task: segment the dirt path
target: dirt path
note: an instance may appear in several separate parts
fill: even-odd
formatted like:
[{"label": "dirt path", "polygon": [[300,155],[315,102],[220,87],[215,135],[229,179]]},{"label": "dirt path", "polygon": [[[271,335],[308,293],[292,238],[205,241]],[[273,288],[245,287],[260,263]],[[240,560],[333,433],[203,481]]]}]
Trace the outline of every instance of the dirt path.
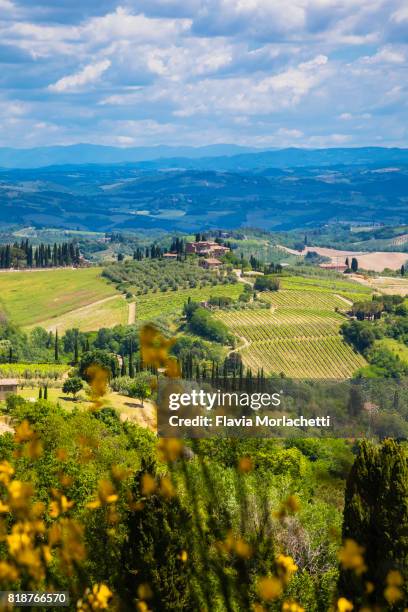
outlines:
[{"label": "dirt path", "polygon": [[233,270],[237,277],[239,281],[239,282],[250,285],[252,288],[254,283],[252,283],[248,280],[244,278],[243,279],[242,272],[240,269],[235,269]]},{"label": "dirt path", "polygon": [[136,319],[136,304],[135,302],[131,302],[129,303],[128,318],[128,325],[131,325],[135,323]]},{"label": "dirt path", "polygon": [[353,303],[352,301],[346,298],[345,297],[338,294],[334,294],[335,296],[341,300],[349,305],[352,305]]},{"label": "dirt path", "polygon": [[234,334],[236,338],[238,338],[242,343],[241,345],[233,348],[228,351],[227,356],[228,356],[235,352],[239,352],[248,347],[251,345],[251,342],[246,339],[245,337]]}]

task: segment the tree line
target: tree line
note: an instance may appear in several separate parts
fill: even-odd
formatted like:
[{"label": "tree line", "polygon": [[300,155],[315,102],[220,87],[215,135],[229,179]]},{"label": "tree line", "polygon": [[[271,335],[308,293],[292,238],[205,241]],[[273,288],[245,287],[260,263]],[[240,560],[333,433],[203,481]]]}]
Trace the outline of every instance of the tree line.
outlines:
[{"label": "tree line", "polygon": [[72,242],[68,242],[52,245],[41,243],[33,247],[27,239],[12,244],[0,245],[0,269],[21,268],[38,268],[61,267],[79,265],[80,261],[80,253],[79,246]]}]

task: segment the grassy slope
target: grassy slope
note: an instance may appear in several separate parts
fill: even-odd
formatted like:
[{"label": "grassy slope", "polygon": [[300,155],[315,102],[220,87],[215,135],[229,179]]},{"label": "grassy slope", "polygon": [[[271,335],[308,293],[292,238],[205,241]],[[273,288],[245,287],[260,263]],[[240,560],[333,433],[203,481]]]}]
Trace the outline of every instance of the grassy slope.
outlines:
[{"label": "grassy slope", "polygon": [[404,344],[395,339],[389,338],[386,338],[376,341],[376,346],[380,348],[384,348],[390,351],[393,355],[398,356],[402,363],[408,364],[408,347]]},{"label": "grassy slope", "polygon": [[[116,409],[120,414],[122,420],[131,420],[144,427],[155,430],[156,426],[156,411],[152,402],[148,401],[144,401],[144,407],[141,406],[140,401],[114,392],[109,392],[104,399],[104,406],[110,406]],[[48,400],[54,403],[58,403],[64,408],[70,410],[74,409],[87,410],[92,409],[92,404],[83,391],[78,395],[78,399],[75,402],[72,397],[63,393],[61,388],[48,387]],[[32,401],[38,399],[39,389],[37,382],[30,386],[28,385],[19,389],[18,394],[24,398]]]},{"label": "grassy slope", "polygon": [[49,271],[31,272],[13,272],[0,274],[0,300],[2,308],[10,320],[21,326],[32,326],[64,314],[115,294],[115,288],[107,283],[100,275],[101,268],[88,268],[86,269],[61,269]]},{"label": "grassy slope", "polygon": [[119,324],[127,324],[128,320],[129,304],[120,296],[115,296],[101,303],[95,303],[67,313],[41,322],[41,326],[49,331],[57,329],[60,334],[71,328],[77,328],[84,332],[97,330],[102,327],[113,327]]},{"label": "grassy slope", "polygon": [[273,293],[264,293],[262,297],[271,304],[271,310],[249,311],[220,311],[216,316],[227,324],[240,339],[244,363],[255,370],[263,367],[265,372],[284,373],[289,376],[300,378],[346,378],[352,375],[354,371],[365,364],[365,360],[343,341],[339,333],[339,327],[344,320],[343,316],[335,312],[336,307],[343,309],[348,306],[338,296],[346,297],[354,292],[355,285],[341,281],[335,286],[330,286],[324,280],[319,290],[319,278],[301,279],[302,283],[289,279],[282,284],[285,288]]}]

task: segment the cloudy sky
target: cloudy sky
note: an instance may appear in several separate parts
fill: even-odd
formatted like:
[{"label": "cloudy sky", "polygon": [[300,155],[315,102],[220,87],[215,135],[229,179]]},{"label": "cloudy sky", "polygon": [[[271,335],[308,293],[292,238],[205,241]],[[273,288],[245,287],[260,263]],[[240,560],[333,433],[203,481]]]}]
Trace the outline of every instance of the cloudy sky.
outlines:
[{"label": "cloudy sky", "polygon": [[0,0],[0,146],[24,147],[83,142],[124,146],[164,144],[190,144],[232,143],[262,147],[305,146],[408,145],[408,6],[406,0],[127,0]]}]

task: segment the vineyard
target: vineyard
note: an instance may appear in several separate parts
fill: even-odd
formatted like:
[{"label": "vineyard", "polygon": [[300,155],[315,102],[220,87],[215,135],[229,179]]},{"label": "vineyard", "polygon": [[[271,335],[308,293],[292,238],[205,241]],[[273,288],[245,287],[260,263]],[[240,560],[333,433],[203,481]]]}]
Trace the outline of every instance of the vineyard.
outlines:
[{"label": "vineyard", "polygon": [[54,364],[20,363],[4,363],[0,365],[0,378],[16,378],[27,381],[37,379],[45,380],[47,379],[56,380],[61,379],[64,375],[69,370],[69,366],[65,364]]},{"label": "vineyard", "polygon": [[345,318],[334,309],[344,309],[347,305],[344,297],[330,292],[325,287],[321,292],[312,286],[312,290],[284,289],[277,292],[262,293],[262,300],[267,301],[271,306],[270,310],[244,311],[218,311],[215,315],[219,320],[223,321],[240,340],[242,357],[246,365],[256,371],[262,367],[266,373],[282,373],[293,378],[346,378],[351,376],[356,369],[365,365],[365,360],[343,341],[338,329]]},{"label": "vineyard", "polygon": [[150,293],[136,297],[136,320],[151,320],[158,317],[176,314],[181,314],[183,307],[189,298],[194,301],[204,301],[213,296],[229,296],[235,299],[242,293],[243,287],[241,283],[229,284],[179,290],[175,291],[168,291],[164,293],[159,292],[155,293]]}]

